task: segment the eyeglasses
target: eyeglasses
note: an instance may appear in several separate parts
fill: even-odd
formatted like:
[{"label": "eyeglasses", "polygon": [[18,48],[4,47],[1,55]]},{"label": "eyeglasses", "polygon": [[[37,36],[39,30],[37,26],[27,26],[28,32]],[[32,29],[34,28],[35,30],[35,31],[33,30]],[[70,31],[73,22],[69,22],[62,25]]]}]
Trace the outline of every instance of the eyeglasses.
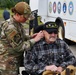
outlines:
[{"label": "eyeglasses", "polygon": [[51,34],[54,33],[54,34],[58,34],[58,31],[52,31],[47,33]]}]

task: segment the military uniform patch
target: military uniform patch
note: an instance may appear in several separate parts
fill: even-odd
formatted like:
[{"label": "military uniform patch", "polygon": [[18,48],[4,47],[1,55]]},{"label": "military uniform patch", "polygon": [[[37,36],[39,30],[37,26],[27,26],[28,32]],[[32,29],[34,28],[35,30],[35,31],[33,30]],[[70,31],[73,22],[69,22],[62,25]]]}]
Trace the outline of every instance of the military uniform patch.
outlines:
[{"label": "military uniform patch", "polygon": [[18,32],[14,29],[10,31],[9,31],[7,35],[11,40],[17,33]]}]

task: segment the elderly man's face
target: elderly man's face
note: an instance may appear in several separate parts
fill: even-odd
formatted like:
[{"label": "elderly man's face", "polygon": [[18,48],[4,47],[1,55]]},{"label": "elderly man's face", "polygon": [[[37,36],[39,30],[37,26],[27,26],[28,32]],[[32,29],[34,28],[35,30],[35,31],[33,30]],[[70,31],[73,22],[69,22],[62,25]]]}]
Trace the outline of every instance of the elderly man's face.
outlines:
[{"label": "elderly man's face", "polygon": [[47,31],[43,30],[44,36],[47,43],[52,43],[56,41],[57,37],[57,32],[53,32],[49,33]]}]

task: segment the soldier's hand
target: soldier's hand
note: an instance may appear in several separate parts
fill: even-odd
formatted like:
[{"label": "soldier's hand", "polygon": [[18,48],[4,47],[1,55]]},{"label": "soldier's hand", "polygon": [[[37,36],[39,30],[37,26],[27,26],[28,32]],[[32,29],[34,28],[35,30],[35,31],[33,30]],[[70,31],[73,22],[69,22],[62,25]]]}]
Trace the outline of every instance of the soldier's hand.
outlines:
[{"label": "soldier's hand", "polygon": [[31,38],[35,38],[38,33],[34,33],[36,34],[31,35]]},{"label": "soldier's hand", "polygon": [[40,39],[44,37],[43,31],[41,31],[38,33],[37,34],[34,38],[35,42],[39,41]]}]

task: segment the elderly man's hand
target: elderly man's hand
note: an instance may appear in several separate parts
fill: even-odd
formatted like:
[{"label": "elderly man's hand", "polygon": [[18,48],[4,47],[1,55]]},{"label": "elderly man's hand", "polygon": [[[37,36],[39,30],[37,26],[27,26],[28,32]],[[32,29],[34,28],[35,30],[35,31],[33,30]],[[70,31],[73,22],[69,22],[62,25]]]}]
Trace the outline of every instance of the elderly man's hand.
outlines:
[{"label": "elderly man's hand", "polygon": [[57,72],[61,73],[63,70],[63,68],[61,67],[57,67]]},{"label": "elderly man's hand", "polygon": [[46,70],[57,71],[57,67],[54,65],[48,65],[50,66],[46,66],[45,69]]},{"label": "elderly man's hand", "polygon": [[64,70],[63,69],[62,67],[58,67],[54,65],[48,65],[50,66],[46,66],[45,69],[46,70],[56,71],[60,73]]}]

